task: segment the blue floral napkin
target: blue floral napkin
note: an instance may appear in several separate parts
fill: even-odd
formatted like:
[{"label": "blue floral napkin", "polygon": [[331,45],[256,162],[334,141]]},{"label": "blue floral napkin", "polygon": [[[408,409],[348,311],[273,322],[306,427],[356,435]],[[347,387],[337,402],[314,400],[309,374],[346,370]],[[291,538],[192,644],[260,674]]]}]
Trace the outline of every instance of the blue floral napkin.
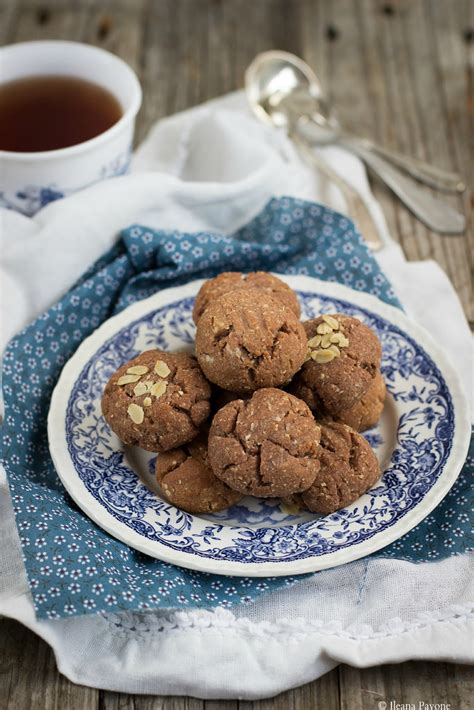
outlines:
[{"label": "blue floral napkin", "polygon": [[[341,282],[357,290],[369,292],[394,305],[400,305],[383,273],[348,219],[320,205],[287,198],[272,201],[252,222],[231,236],[205,233],[187,234],[132,226],[124,231],[118,244],[104,255],[61,300],[11,341],[4,356],[3,375],[5,418],[2,441],[3,461],[9,480],[27,574],[38,618],[57,618],[107,610],[228,606],[253,600],[261,594],[296,582],[295,577],[256,579],[217,576],[182,569],[145,556],[104,533],[79,510],[60,483],[49,454],[46,427],[50,396],[64,364],[88,335],[113,314],[163,288],[182,284],[192,279],[213,276],[225,270],[263,270],[316,276],[324,280]],[[377,553],[378,557],[393,557],[414,561],[434,560],[466,551],[469,544],[469,472],[472,480],[472,446],[470,460],[447,497],[425,521],[392,545]]]}]

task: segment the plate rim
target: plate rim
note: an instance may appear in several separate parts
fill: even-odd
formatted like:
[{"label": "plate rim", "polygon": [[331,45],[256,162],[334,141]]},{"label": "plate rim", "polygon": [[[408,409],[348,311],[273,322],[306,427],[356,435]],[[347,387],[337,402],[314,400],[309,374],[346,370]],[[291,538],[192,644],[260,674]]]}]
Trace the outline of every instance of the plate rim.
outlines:
[{"label": "plate rim", "polygon": [[136,302],[105,321],[82,342],[63,368],[52,394],[47,421],[48,443],[52,460],[61,483],[80,509],[99,527],[113,537],[148,556],[175,565],[189,569],[226,576],[263,577],[305,574],[335,567],[367,556],[387,546],[408,532],[432,512],[453,486],[464,464],[470,442],[470,424],[469,409],[459,376],[444,351],[425,328],[409,318],[405,312],[365,292],[357,291],[337,282],[330,282],[304,275],[291,275],[272,272],[293,288],[346,300],[363,309],[373,312],[398,327],[417,342],[433,360],[443,376],[453,402],[454,426],[451,449],[443,471],[425,498],[399,521],[382,533],[347,548],[319,556],[310,556],[301,560],[272,562],[247,563],[209,559],[170,549],[158,541],[147,540],[109,515],[89,492],[80,479],[69,455],[66,436],[66,412],[72,387],[77,375],[102,344],[126,325],[148,313],[174,301],[193,296],[206,279],[193,280],[184,285],[163,289],[145,299]]}]

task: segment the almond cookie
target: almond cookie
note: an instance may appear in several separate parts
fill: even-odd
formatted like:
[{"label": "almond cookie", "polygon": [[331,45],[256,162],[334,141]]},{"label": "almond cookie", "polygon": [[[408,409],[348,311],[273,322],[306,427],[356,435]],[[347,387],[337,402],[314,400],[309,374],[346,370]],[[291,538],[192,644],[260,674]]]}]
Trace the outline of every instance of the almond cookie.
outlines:
[{"label": "almond cookie", "polygon": [[359,432],[367,430],[376,425],[379,420],[383,410],[386,394],[386,386],[382,374],[378,371],[373,382],[367,391],[351,408],[341,411],[336,415],[332,417],[335,421],[346,424]]},{"label": "almond cookie", "polygon": [[347,425],[334,422],[321,423],[320,458],[320,470],[313,484],[304,492],[286,501],[316,513],[329,514],[349,505],[370,489],[380,476],[380,468],[376,456],[368,443],[363,436]]},{"label": "almond cookie", "polygon": [[307,321],[303,324],[308,338],[308,346],[305,364],[292,382],[291,391],[306,402],[311,409],[317,411],[322,409],[327,413],[333,416],[354,406],[368,390],[373,383],[380,367],[381,357],[381,344],[375,333],[358,319],[341,314],[325,315]]},{"label": "almond cookie", "polygon": [[264,387],[279,386],[289,382],[302,365],[307,351],[307,340],[304,328],[295,315],[287,306],[264,292],[256,289],[230,291],[208,306],[198,322],[196,332],[196,355],[203,372],[210,381],[224,389],[239,392],[249,392]]},{"label": "almond cookie", "polygon": [[214,475],[210,466],[207,448],[207,437],[201,436],[183,447],[158,455],[156,462],[156,478],[164,497],[175,506],[190,513],[210,513],[223,510],[237,503],[243,497],[240,493],[232,489]]},{"label": "almond cookie", "polygon": [[300,308],[296,294],[287,284],[277,277],[269,273],[263,272],[254,272],[247,274],[239,272],[225,272],[205,282],[197,294],[193,311],[193,319],[196,324],[208,305],[221,296],[231,291],[251,288],[257,288],[276,298],[286,305],[299,317],[300,313]]},{"label": "almond cookie", "polygon": [[262,497],[286,496],[310,488],[319,470],[319,450],[320,428],[305,403],[281,390],[270,388],[257,390],[249,400],[236,400],[223,407],[214,417],[209,434],[209,458],[214,474],[232,488],[242,493]]},{"label": "almond cookie", "polygon": [[151,349],[141,354],[121,367],[112,376],[106,386],[102,399],[102,412],[110,427],[125,444],[138,446],[149,451],[159,452],[175,448],[195,438],[209,415],[211,390],[195,358],[185,353],[170,353]]}]

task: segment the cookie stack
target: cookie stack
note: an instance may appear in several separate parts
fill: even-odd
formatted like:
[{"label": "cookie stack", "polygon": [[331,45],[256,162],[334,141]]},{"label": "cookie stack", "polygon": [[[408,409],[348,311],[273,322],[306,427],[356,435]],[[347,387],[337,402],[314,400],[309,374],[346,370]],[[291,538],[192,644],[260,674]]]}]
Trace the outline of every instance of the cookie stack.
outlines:
[{"label": "cookie stack", "polygon": [[[326,314],[301,324],[299,303],[295,293],[278,277],[260,272],[246,275],[231,272],[206,282],[197,295],[193,312],[196,327],[196,356],[154,350],[143,353],[115,372],[105,388],[101,407],[108,424],[124,443],[157,452],[156,477],[164,498],[184,510],[196,513],[216,512],[237,503],[242,496],[276,497],[313,512],[330,513],[353,502],[375,482],[380,474],[378,462],[368,442],[358,433],[376,424],[382,412],[386,388],[380,371],[381,345],[372,330],[355,318],[340,313]],[[214,415],[209,428],[211,409]]]}]

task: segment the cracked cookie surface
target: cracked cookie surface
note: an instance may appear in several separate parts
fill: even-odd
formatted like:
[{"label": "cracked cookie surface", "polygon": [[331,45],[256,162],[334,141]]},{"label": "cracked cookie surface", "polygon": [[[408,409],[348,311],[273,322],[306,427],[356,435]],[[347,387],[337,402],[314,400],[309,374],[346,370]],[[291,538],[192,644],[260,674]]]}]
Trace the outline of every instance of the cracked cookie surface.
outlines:
[{"label": "cracked cookie surface", "polygon": [[202,435],[190,443],[162,454],[158,455],[155,466],[156,478],[164,497],[171,503],[181,509],[191,513],[210,513],[223,510],[235,504],[242,498],[242,494],[232,489],[214,475],[209,460],[207,446],[207,436]]},{"label": "cracked cookie surface", "polygon": [[231,291],[209,305],[199,320],[196,331],[196,353],[200,366],[208,379],[223,389],[240,392],[253,391],[263,387],[275,387],[288,383],[302,365],[306,354],[307,340],[303,326],[289,308],[271,296],[257,289]]},{"label": "cracked cookie surface", "polygon": [[268,388],[257,390],[249,400],[236,400],[223,407],[214,417],[209,434],[209,458],[214,474],[232,488],[242,493],[262,497],[287,496],[306,489],[314,482],[319,470],[319,451],[320,429],[306,403],[281,390]]},{"label": "cracked cookie surface", "polygon": [[302,494],[294,496],[287,502],[298,505],[316,513],[329,514],[347,506],[354,502],[376,482],[380,475],[380,468],[376,456],[365,438],[349,426],[334,422],[321,423],[320,458],[320,470],[313,484]]},{"label": "cracked cookie surface", "polygon": [[386,388],[382,373],[378,371],[372,383],[367,391],[351,408],[339,411],[339,413],[333,417],[335,421],[346,424],[359,432],[365,431],[375,426],[379,420],[383,410],[386,396]]},{"label": "cracked cookie surface", "polygon": [[[331,318],[338,322],[338,330],[326,334],[329,340],[340,334],[349,342],[344,347],[338,348],[339,354],[327,362],[317,362],[308,354],[308,359],[295,377],[291,385],[291,392],[305,401],[316,414],[322,409],[332,415],[336,415],[341,411],[351,408],[367,391],[372,384],[379,370],[382,354],[380,341],[373,330],[355,318],[341,314],[331,314]],[[309,344],[318,336],[318,328],[324,328],[325,319],[321,316],[303,323]]]},{"label": "cracked cookie surface", "polygon": [[296,316],[300,317],[300,307],[296,294],[287,284],[277,277],[269,273],[263,272],[254,272],[247,274],[239,272],[224,272],[204,283],[197,294],[193,310],[193,321],[197,322],[209,305],[226,293],[237,290],[245,290],[257,288],[280,301],[292,310]]},{"label": "cracked cookie surface", "polygon": [[112,430],[125,444],[138,446],[149,451],[160,452],[175,448],[195,438],[210,413],[210,387],[194,357],[184,353],[170,353],[158,350],[149,350],[125,364],[114,373],[106,385],[102,399],[102,412]]}]

